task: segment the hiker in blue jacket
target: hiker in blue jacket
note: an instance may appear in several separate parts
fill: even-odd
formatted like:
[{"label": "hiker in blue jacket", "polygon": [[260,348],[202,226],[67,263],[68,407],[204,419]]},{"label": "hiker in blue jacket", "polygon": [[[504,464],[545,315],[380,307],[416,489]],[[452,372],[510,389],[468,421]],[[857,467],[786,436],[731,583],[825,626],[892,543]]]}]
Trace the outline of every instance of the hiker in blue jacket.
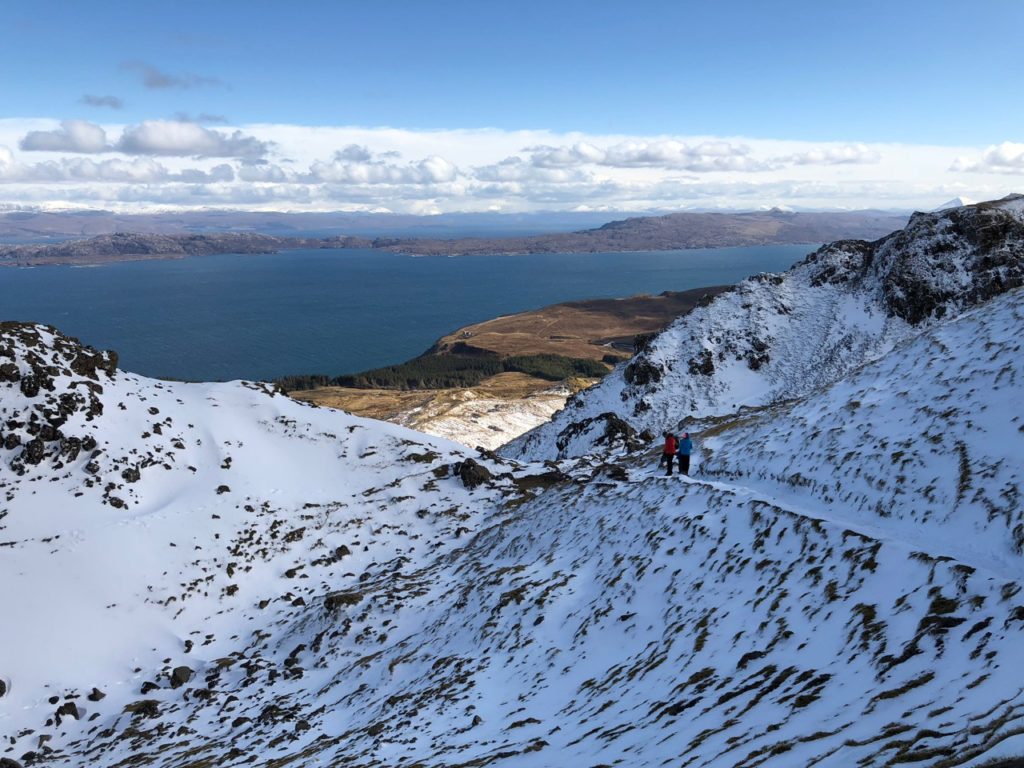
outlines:
[{"label": "hiker in blue jacket", "polygon": [[678,440],[678,446],[677,450],[678,458],[678,467],[681,474],[688,475],[690,466],[690,457],[693,447],[692,441],[688,433],[683,433]]}]

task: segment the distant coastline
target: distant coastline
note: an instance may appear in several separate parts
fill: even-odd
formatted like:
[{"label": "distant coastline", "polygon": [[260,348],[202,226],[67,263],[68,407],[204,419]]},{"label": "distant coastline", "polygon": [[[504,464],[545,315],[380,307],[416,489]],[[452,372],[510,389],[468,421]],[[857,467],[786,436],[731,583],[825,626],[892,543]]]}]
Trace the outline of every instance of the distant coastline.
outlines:
[{"label": "distant coastline", "polygon": [[0,245],[0,266],[95,265],[114,262],[180,258],[228,253],[263,254],[302,249],[366,249],[417,256],[451,256],[629,252],[753,246],[814,244],[844,239],[875,240],[903,226],[907,217],[879,212],[791,212],[773,211],[742,213],[678,213],[661,216],[637,217],[610,222],[597,228],[540,235],[501,237],[468,237],[449,239],[413,237],[363,237],[359,236],[303,237],[231,232],[200,234],[114,233],[57,243]]}]

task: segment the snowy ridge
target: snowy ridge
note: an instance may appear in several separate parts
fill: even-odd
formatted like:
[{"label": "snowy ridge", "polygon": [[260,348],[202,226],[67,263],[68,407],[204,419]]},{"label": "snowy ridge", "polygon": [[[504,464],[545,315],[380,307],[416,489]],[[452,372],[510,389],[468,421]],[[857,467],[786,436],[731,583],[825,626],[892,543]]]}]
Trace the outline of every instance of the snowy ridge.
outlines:
[{"label": "snowy ridge", "polygon": [[723,432],[711,429],[702,440],[701,473],[746,485],[762,481],[791,486],[801,505],[841,503],[849,520],[855,517],[871,527],[883,523],[887,533],[908,542],[920,541],[923,550],[945,554],[1014,579],[1024,578],[1024,452],[1024,418],[1019,407],[1024,381],[1024,289],[1018,289],[908,342],[892,354],[866,366],[821,394],[750,413]]},{"label": "snowy ridge", "polygon": [[823,247],[782,275],[757,275],[679,319],[599,385],[576,396],[552,422],[510,443],[502,453],[524,459],[544,459],[585,454],[602,441],[604,426],[599,419],[584,430],[573,425],[609,413],[617,414],[637,430],[654,433],[692,419],[709,417],[805,395],[843,377],[866,362],[881,357],[901,341],[936,323],[1024,282],[1024,195],[931,214],[914,214],[906,228],[876,242],[842,241]]},{"label": "snowy ridge", "polygon": [[654,457],[616,420],[611,450],[543,465],[522,465],[492,456],[467,457],[461,447],[395,426],[301,405],[254,383],[181,384],[147,379],[115,370],[112,355],[87,349],[47,328],[5,323],[0,332],[0,428],[16,444],[0,449],[0,615],[13,631],[0,632],[0,758],[24,765],[201,768],[214,765],[509,768],[581,765],[730,767],[975,766],[997,754],[1024,755],[1024,557],[1020,550],[1024,375],[1020,343],[1024,290],[1010,290],[956,318],[895,322],[889,351],[805,396],[699,422],[697,478],[654,476]]}]

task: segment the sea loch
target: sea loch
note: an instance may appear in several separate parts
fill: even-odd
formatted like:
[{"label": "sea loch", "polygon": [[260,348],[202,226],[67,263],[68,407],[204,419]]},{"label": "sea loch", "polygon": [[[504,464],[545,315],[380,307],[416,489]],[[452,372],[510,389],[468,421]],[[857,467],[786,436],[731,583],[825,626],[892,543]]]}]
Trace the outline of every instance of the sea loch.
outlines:
[{"label": "sea loch", "polygon": [[435,339],[463,325],[560,302],[591,298],[616,297],[734,283],[752,274],[785,270],[815,247],[798,245],[646,252],[420,258],[374,251],[297,251],[268,255],[219,255],[176,260],[118,263],[88,269],[62,266],[0,270],[0,319],[49,323],[93,346],[119,350],[122,368],[150,376],[190,380],[269,379],[289,374],[320,373],[335,375],[404,361],[425,351]]}]

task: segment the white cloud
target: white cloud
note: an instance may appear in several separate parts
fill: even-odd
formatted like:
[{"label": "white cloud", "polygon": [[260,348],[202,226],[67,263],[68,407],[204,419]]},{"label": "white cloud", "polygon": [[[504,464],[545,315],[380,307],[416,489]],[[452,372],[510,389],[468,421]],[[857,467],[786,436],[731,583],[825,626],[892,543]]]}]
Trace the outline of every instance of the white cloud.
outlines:
[{"label": "white cloud", "polygon": [[129,154],[146,155],[204,157],[232,157],[246,159],[261,159],[269,152],[269,144],[237,130],[230,134],[213,130],[191,122],[152,120],[126,129],[115,146],[116,150]]},{"label": "white cloud", "polygon": [[567,167],[553,167],[545,165],[538,166],[519,157],[513,156],[504,159],[498,163],[484,166],[478,166],[473,169],[473,177],[481,181],[504,182],[521,182],[566,183],[585,181],[592,178],[591,174],[577,168]]},{"label": "white cloud", "polygon": [[862,143],[837,146],[828,146],[816,148],[784,158],[781,158],[782,162],[789,162],[799,165],[830,165],[853,164],[868,164],[877,163],[882,159],[879,152]]},{"label": "white cloud", "polygon": [[727,141],[704,141],[694,145],[671,139],[648,141],[625,141],[603,148],[588,142],[578,142],[570,146],[533,146],[523,150],[530,153],[530,162],[538,168],[562,168],[592,165],[620,168],[656,168],[686,170],[696,172],[731,171],[765,171],[771,166],[765,161],[754,159],[748,146],[734,144]]},{"label": "white cloud", "polygon": [[454,181],[459,174],[456,166],[444,158],[436,155],[429,156],[419,161],[402,164],[394,163],[376,156],[364,146],[352,144],[335,153],[334,159],[329,162],[316,162],[311,165],[309,174],[305,177],[307,181],[316,182],[346,183],[360,185],[388,184],[392,185],[413,184],[418,185],[443,183]]},{"label": "white cloud", "polygon": [[1005,142],[988,147],[979,159],[973,160],[967,157],[957,157],[950,169],[957,172],[996,173],[1024,174],[1024,143]]},{"label": "white cloud", "polygon": [[[0,205],[37,202],[41,205],[121,207],[137,210],[195,206],[321,210],[476,211],[498,208],[505,211],[595,209],[623,211],[676,210],[689,207],[756,208],[777,205],[835,208],[890,207],[928,209],[955,196],[989,200],[1012,192],[1022,155],[1021,145],[1007,144],[991,148],[772,140],[744,137],[603,135],[541,131],[463,130],[421,131],[386,128],[254,124],[212,129],[189,121],[149,121],[136,125],[74,123],[40,119],[0,119],[0,144],[14,149],[0,151]],[[18,146],[30,137],[54,148],[37,163],[30,150]],[[83,150],[110,153],[106,158],[86,157]],[[964,158],[954,171],[950,167],[956,157]]]},{"label": "white cloud", "polygon": [[101,126],[86,121],[74,120],[61,121],[60,127],[52,130],[29,131],[18,144],[21,149],[27,151],[39,151],[89,153],[104,152],[108,150],[106,134]]},{"label": "white cloud", "polygon": [[586,142],[578,142],[571,146],[561,146],[557,147],[540,145],[523,150],[531,153],[530,160],[533,165],[539,168],[561,168],[572,167],[590,163],[599,163],[605,158],[605,152],[593,145]]},{"label": "white cloud", "polygon": [[160,183],[177,181],[197,183],[229,182],[235,179],[235,172],[231,165],[221,164],[209,169],[185,168],[175,171],[150,158],[110,159],[98,161],[88,158],[75,157],[30,164],[18,162],[8,148],[0,146],[0,183],[84,182],[109,183]]}]

